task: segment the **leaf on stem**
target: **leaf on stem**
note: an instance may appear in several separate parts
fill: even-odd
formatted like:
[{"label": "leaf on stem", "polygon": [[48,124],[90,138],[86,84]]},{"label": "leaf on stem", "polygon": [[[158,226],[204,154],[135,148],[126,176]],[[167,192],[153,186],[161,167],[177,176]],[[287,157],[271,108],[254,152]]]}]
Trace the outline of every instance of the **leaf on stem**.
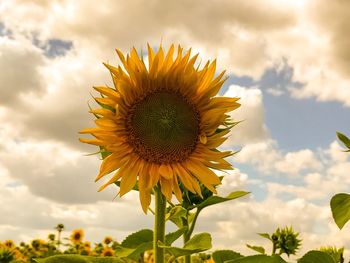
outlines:
[{"label": "leaf on stem", "polygon": [[185,244],[183,248],[167,246],[159,241],[158,242],[159,247],[161,247],[165,249],[167,253],[170,253],[174,258],[178,258],[178,257],[190,255],[196,253],[202,252],[211,248],[212,246],[211,241],[211,237],[209,233],[201,233],[194,236],[188,241]]},{"label": "leaf on stem", "polygon": [[350,220],[350,195],[345,193],[341,193],[334,195],[331,200],[330,203],[331,208],[333,217],[339,229],[342,229],[345,224]]},{"label": "leaf on stem", "polygon": [[244,196],[250,193],[251,192],[240,191],[236,191],[231,193],[225,197],[215,196],[211,196],[199,204],[197,206],[198,209],[202,209],[204,208],[212,205],[221,203],[239,198]]}]

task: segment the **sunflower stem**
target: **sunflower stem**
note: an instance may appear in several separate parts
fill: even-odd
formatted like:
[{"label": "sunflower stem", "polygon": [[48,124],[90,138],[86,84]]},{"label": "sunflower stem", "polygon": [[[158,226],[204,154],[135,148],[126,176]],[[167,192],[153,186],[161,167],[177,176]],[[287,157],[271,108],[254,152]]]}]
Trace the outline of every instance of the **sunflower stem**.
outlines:
[{"label": "sunflower stem", "polygon": [[[183,238],[183,243],[186,244],[186,242],[190,240],[189,229],[184,233]],[[189,228],[189,223],[188,218],[189,214],[187,210],[187,213],[186,218],[182,218],[183,224],[183,226],[187,226],[185,227]],[[185,263],[191,263],[191,255],[188,255],[184,257],[185,261]]]},{"label": "sunflower stem", "polygon": [[165,241],[165,224],[166,204],[166,200],[162,193],[161,192],[159,184],[155,189],[154,193],[155,195],[155,214],[154,235],[153,241],[154,257],[155,263],[164,263],[164,248],[160,248],[158,245],[158,241],[162,242],[164,245]]}]

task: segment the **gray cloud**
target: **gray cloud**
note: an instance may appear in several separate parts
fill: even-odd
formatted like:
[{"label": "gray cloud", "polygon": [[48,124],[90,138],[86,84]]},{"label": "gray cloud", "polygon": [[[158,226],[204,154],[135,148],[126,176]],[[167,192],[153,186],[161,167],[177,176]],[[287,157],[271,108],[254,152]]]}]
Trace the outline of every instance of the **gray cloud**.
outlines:
[{"label": "gray cloud", "polygon": [[331,55],[333,59],[333,66],[342,74],[344,78],[350,79],[350,38],[349,34],[350,30],[350,2],[345,0],[328,1],[322,0],[324,1],[312,1],[310,8],[312,14],[320,31],[324,32],[330,36],[331,44]]},{"label": "gray cloud", "polygon": [[8,106],[12,106],[18,102],[18,99],[26,94],[33,93],[37,95],[44,92],[45,88],[41,79],[39,68],[44,66],[44,61],[41,56],[40,51],[34,47],[24,46],[17,42],[4,37],[5,38],[0,38],[0,66],[1,70],[0,75],[0,90],[1,94],[0,99],[0,103]]}]

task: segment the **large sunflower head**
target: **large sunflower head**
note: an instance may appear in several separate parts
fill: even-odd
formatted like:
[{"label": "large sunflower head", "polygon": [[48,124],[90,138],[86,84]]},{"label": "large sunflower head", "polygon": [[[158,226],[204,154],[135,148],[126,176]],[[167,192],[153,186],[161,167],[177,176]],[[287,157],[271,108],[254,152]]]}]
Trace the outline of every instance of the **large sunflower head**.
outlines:
[{"label": "large sunflower head", "polygon": [[196,65],[197,55],[191,57],[191,50],[184,52],[180,45],[176,51],[173,44],[165,54],[161,46],[156,52],[148,46],[148,65],[138,54],[134,47],[126,58],[121,51],[116,50],[123,66],[117,67],[105,64],[112,76],[114,87],[94,87],[102,96],[94,98],[101,108],[90,110],[96,117],[96,128],[86,129],[80,132],[92,134],[96,139],[79,139],[83,142],[99,146],[104,157],[97,180],[110,173],[115,172],[109,181],[102,186],[100,190],[120,180],[120,197],[128,192],[138,183],[141,204],[145,213],[151,201],[151,191],[158,182],[162,192],[169,201],[174,193],[178,200],[182,202],[182,193],[179,187],[179,182],[191,192],[201,196],[199,181],[210,191],[215,192],[215,186],[221,182],[212,169],[232,169],[230,164],[224,158],[231,155],[230,151],[221,152],[217,149],[225,140],[230,128],[229,117],[227,113],[239,107],[238,98],[215,97],[226,79],[223,72],[215,77],[216,61],[207,63],[201,68]]}]

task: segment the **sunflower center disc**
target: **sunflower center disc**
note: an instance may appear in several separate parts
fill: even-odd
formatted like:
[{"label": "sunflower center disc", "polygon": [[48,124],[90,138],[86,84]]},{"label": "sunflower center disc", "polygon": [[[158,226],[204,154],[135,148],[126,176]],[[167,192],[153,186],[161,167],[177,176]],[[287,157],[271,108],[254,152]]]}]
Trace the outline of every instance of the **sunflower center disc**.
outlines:
[{"label": "sunflower center disc", "polygon": [[166,92],[156,92],[148,96],[134,105],[128,117],[127,123],[129,134],[130,143],[138,155],[142,158],[150,162],[163,163],[179,162],[185,160],[193,151],[198,141],[199,125],[199,116],[196,110],[181,96],[177,94]]}]

